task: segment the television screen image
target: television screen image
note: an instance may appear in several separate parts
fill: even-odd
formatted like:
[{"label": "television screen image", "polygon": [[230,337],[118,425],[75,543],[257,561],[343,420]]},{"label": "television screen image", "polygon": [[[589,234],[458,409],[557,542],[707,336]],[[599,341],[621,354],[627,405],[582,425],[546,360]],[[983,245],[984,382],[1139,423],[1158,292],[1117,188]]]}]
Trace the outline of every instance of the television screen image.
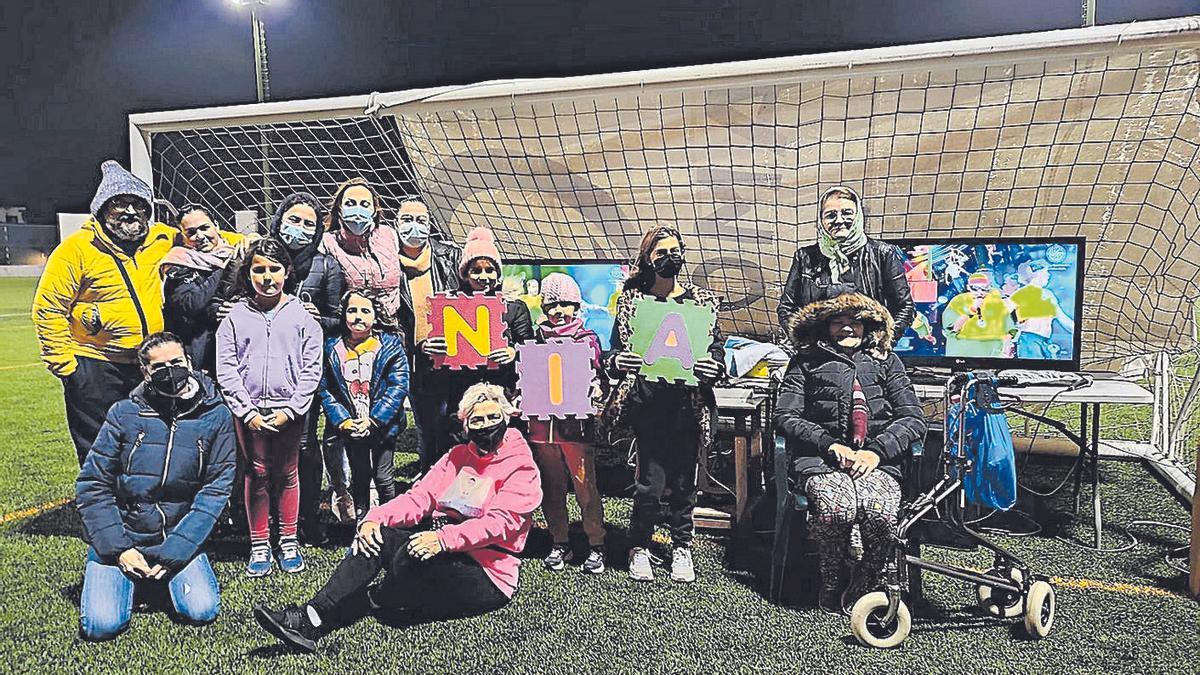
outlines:
[{"label": "television screen image", "polygon": [[596,332],[600,339],[602,348],[607,350],[611,347],[610,340],[615,318],[615,308],[622,284],[629,274],[629,264],[612,261],[506,261],[503,268],[504,274],[501,291],[506,300],[522,300],[529,308],[535,326],[542,317],[540,290],[541,280],[551,273],[560,272],[572,277],[580,286],[583,303],[581,309],[585,327]]},{"label": "television screen image", "polygon": [[905,254],[906,274],[916,309],[915,320],[895,346],[896,353],[911,365],[1078,369],[1079,337],[1077,326],[1082,297],[1083,239],[1057,238],[1041,240],[936,240],[896,242]]}]

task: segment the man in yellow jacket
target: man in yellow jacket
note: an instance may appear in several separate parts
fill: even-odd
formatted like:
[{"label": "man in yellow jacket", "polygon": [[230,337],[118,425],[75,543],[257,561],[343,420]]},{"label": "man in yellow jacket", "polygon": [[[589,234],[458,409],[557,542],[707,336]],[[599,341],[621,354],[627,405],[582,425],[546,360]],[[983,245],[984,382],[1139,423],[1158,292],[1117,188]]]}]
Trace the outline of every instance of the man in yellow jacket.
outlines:
[{"label": "man in yellow jacket", "polygon": [[153,196],[150,186],[110,159],[101,165],[102,179],[90,206],[93,216],[81,230],[65,238],[49,257],[35,293],[32,316],[40,345],[41,356],[51,373],[63,380],[68,426],[81,466],[112,404],[124,398],[142,379],[136,360],[136,349],[146,336],[163,330],[162,291],[159,263],[172,245],[175,232],[170,226],[152,221]]}]

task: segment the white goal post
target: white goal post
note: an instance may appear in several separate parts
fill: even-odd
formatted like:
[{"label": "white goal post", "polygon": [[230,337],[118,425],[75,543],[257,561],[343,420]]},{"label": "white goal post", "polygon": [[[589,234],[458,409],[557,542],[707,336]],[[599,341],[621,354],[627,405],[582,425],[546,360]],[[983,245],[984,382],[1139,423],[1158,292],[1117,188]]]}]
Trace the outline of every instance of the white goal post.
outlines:
[{"label": "white goal post", "polygon": [[[385,207],[414,192],[430,203],[440,229],[458,239],[477,224],[493,227],[504,255],[527,258],[627,258],[647,225],[669,221],[698,246],[688,259],[691,278],[725,294],[723,321],[743,334],[766,336],[775,331],[775,305],[795,247],[813,242],[817,196],[823,186],[848,183],[863,194],[869,233],[880,237],[1081,236],[1087,238],[1082,358],[1094,368],[1144,354],[1173,353],[1177,363],[1197,360],[1195,303],[1200,294],[1200,16],[1167,20],[782,58],[579,77],[515,80],[357,96],[138,114],[129,116],[131,167],[169,201],[202,201],[231,223],[233,212],[255,210],[261,223],[286,191],[303,188],[325,197],[346,177],[361,175],[380,187]],[[1177,378],[1161,393],[1154,434],[1165,457],[1190,459],[1198,435],[1190,411],[1172,407],[1197,400],[1188,378]]]}]

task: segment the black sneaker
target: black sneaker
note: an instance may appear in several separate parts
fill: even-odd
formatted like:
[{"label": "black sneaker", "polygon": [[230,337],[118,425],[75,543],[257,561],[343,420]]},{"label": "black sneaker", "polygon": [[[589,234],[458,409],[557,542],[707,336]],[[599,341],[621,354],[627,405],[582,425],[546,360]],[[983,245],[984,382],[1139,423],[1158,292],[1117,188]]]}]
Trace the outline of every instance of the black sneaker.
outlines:
[{"label": "black sneaker", "polygon": [[263,605],[256,605],[253,610],[254,617],[261,627],[285,644],[300,652],[311,653],[316,652],[316,641],[325,633],[322,629],[313,625],[309,619],[306,611],[303,607],[289,606],[279,611],[273,611]]}]

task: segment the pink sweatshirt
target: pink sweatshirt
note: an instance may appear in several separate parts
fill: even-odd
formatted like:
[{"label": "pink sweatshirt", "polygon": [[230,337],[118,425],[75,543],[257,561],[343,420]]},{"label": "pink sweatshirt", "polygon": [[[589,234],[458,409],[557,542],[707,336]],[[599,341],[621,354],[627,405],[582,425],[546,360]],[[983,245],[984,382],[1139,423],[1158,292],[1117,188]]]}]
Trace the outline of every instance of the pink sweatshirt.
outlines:
[{"label": "pink sweatshirt", "polygon": [[523,549],[532,524],[531,514],[540,505],[542,498],[539,472],[526,441],[518,430],[509,428],[495,453],[482,454],[473,443],[460,444],[454,447],[433,466],[426,475],[405,493],[369,511],[365,519],[394,527],[412,527],[430,515],[447,515],[453,523],[438,530],[438,537],[445,551],[465,552],[477,561],[495,585],[510,598],[516,590],[520,560],[514,555]]}]

